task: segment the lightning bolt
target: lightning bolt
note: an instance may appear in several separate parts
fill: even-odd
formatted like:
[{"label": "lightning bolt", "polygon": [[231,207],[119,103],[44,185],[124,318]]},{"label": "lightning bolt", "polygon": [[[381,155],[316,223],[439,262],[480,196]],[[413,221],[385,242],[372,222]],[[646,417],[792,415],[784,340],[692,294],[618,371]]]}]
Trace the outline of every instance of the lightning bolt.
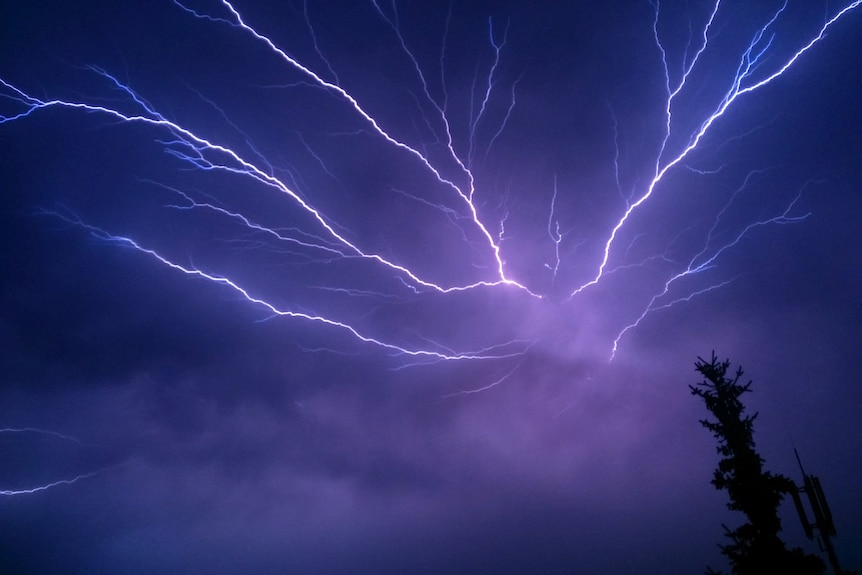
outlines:
[{"label": "lightning bolt", "polygon": [[704,273],[716,267],[716,263],[722,254],[736,246],[756,228],[769,225],[799,223],[808,218],[811,214],[790,215],[794,208],[801,198],[801,191],[788,205],[783,212],[775,216],[747,224],[729,240],[718,243],[718,247],[712,247],[722,217],[733,204],[738,195],[747,188],[751,179],[758,171],[748,173],[743,183],[731,196],[727,203],[717,215],[707,235],[703,248],[691,258],[683,270],[675,274],[666,281],[661,291],[652,297],[642,313],[633,322],[622,329],[614,340],[611,358],[616,354],[619,342],[626,333],[635,328],[652,312],[670,308],[679,303],[691,301],[693,297],[704,294],[732,283],[733,279],[723,281],[695,291],[667,302],[662,303],[663,298],[670,292],[673,285],[689,277]]},{"label": "lightning bolt", "polygon": [[[270,38],[260,33],[245,22],[237,9],[228,0],[221,0],[232,16],[229,20],[207,17],[209,20],[225,22],[243,30],[265,45],[287,64],[306,75],[311,82],[334,93],[342,98],[365,120],[375,133],[416,159],[430,171],[440,183],[446,185],[460,197],[470,214],[472,222],[482,233],[493,253],[498,277],[493,280],[476,282],[468,285],[446,288],[421,280],[404,267],[389,262],[377,254],[365,254],[329,227],[318,212],[303,202],[292,192],[282,185],[282,189],[315,215],[328,231],[360,255],[374,259],[403,273],[415,282],[427,288],[432,288],[445,293],[470,289],[481,286],[509,285],[517,287],[537,297],[524,286],[506,276],[499,246],[486,226],[480,221],[477,208],[472,200],[475,189],[475,177],[455,151],[445,112],[433,99],[428,91],[425,77],[415,58],[406,45],[398,28],[397,11],[394,20],[387,17],[376,2],[372,3],[384,19],[395,29],[404,52],[413,62],[422,83],[426,96],[440,115],[446,128],[447,147],[451,154],[450,158],[458,167],[468,183],[466,189],[443,176],[440,168],[436,167],[422,152],[399,140],[386,131],[376,119],[360,105],[356,99],[338,84],[327,81],[280,49]],[[488,76],[488,84],[479,110],[472,123],[471,135],[475,134],[476,127],[483,115],[494,84],[493,78],[505,40],[498,44],[494,41],[493,30],[491,25],[491,42],[495,50],[495,59]],[[176,5],[198,17],[205,17],[187,8],[176,0]],[[247,168],[254,167],[246,163]]]},{"label": "lightning bolt", "polygon": [[[471,252],[478,254],[477,275],[455,281],[430,278],[397,258],[369,248],[315,203],[314,194],[302,190],[301,179],[276,168],[216,103],[197,91],[200,100],[217,110],[225,122],[244,138],[248,149],[234,147],[166,115],[133,88],[103,68],[90,65],[89,72],[122,97],[119,103],[104,104],[102,100],[40,98],[0,78],[0,99],[15,109],[0,116],[0,124],[24,121],[35,114],[55,109],[97,116],[117,124],[147,127],[157,132],[165,153],[193,170],[239,178],[280,196],[313,223],[313,230],[295,226],[274,227],[203,193],[149,181],[176,198],[168,209],[210,214],[274,245],[318,263],[354,259],[367,264],[415,296],[453,297],[462,292],[506,289],[542,302],[548,295],[518,279],[508,267],[502,246],[508,210],[494,231],[482,218],[485,190],[477,190],[476,166],[504,133],[517,109],[520,77],[506,84],[500,68],[509,49],[509,23],[502,28],[489,18],[486,32],[491,62],[477,69],[469,96],[467,118],[460,123],[466,138],[458,138],[444,71],[451,13],[447,16],[439,58],[440,79],[427,75],[403,31],[397,3],[369,2],[416,78],[418,88],[413,96],[430,140],[416,143],[400,136],[344,85],[314,32],[307,4],[302,3],[302,18],[310,33],[319,73],[251,25],[230,1],[220,0],[218,13],[202,12],[175,0],[173,4],[203,26],[220,27],[256,43],[302,79],[296,85],[310,86],[336,100],[360,121],[362,130],[393,149],[403,163],[420,169],[447,193],[443,202],[408,190],[392,189],[392,193],[439,212],[458,231]],[[654,1],[651,32],[663,75],[662,129],[646,183],[627,195],[622,192],[617,118],[613,125],[616,154],[613,160],[616,189],[625,206],[601,240],[597,264],[583,283],[565,283],[566,305],[589,289],[597,289],[612,274],[660,261],[673,267],[636,315],[615,333],[610,357],[617,353],[620,340],[653,313],[725,286],[733,279],[719,279],[707,286],[683,288],[686,282],[717,268],[720,258],[760,227],[803,222],[808,214],[798,212],[801,193],[780,212],[753,221],[732,232],[722,229],[723,215],[748,186],[750,175],[716,216],[698,252],[686,259],[660,253],[633,265],[627,259],[639,235],[627,246],[618,246],[625,230],[663,189],[669,174],[685,169],[719,123],[749,95],[769,87],[826,37],[827,32],[862,2],[853,1],[828,18],[810,39],[776,64],[775,29],[788,7],[785,1],[751,37],[720,95],[687,131],[679,112],[681,101],[697,92],[692,82],[713,50],[723,3],[716,0],[696,35],[695,45],[687,47],[680,72],[673,74],[668,48],[660,33],[661,9]],[[533,342],[517,339],[464,351],[427,339],[412,347],[379,336],[335,316],[276,305],[245,282],[174,259],[139,240],[86,222],[67,209],[46,209],[41,212],[81,228],[98,240],[130,249],[185,276],[217,285],[262,310],[268,316],[315,323],[404,360],[405,366],[440,361],[506,359],[522,355]],[[550,242],[554,258],[535,259],[552,273],[552,281],[563,283],[561,272],[570,264],[563,257],[566,239],[559,214],[561,189],[555,180],[543,241]],[[390,298],[390,293],[338,285],[314,287],[354,297]],[[297,131],[296,137],[328,176],[336,179],[323,160]],[[494,102],[506,110],[495,121],[489,111]],[[490,389],[511,376],[515,369],[497,382],[476,389]],[[481,134],[491,134],[483,147]]]},{"label": "lightning bolt", "polygon": [[[88,473],[79,474],[71,478],[62,479],[31,487],[16,489],[0,489],[0,496],[5,496],[9,497],[33,494],[51,489],[63,485],[71,485],[83,480],[105,472],[114,467],[107,467]],[[41,435],[77,444],[79,446],[83,446],[82,442],[74,437],[60,433],[55,431],[31,427],[24,427],[22,428],[4,428],[0,429],[0,435],[4,434],[27,435]]]},{"label": "lightning bolt", "polygon": [[229,288],[251,304],[261,307],[275,317],[289,317],[319,323],[345,331],[360,341],[377,346],[395,354],[430,360],[459,360],[504,359],[522,355],[524,349],[517,349],[516,346],[524,346],[525,342],[515,340],[467,353],[447,353],[431,350],[406,348],[364,335],[350,325],[321,316],[300,312],[280,309],[263,299],[256,297],[239,284],[229,278],[209,273],[193,267],[187,267],[169,260],[155,251],[140,245],[133,239],[108,233],[104,230],[81,221],[73,215],[55,211],[43,210],[43,214],[50,215],[87,230],[96,238],[106,242],[131,248],[154,259],[167,267],[187,275],[198,278]]},{"label": "lightning bolt", "polygon": [[97,471],[78,475],[70,479],[63,479],[29,488],[17,489],[4,489],[0,490],[0,496],[16,496],[32,494],[48,490],[63,485],[71,485],[76,483],[81,480],[89,478],[103,472],[104,470]]},{"label": "lightning bolt", "polygon": [[671,170],[680,165],[697,149],[714,124],[723,117],[740,98],[763,88],[785,73],[806,53],[825,37],[827,30],[849,12],[859,6],[862,0],[858,0],[846,6],[824,23],[816,35],[771,72],[757,81],[756,74],[769,52],[773,39],[769,31],[787,7],[787,1],[775,12],[770,20],[756,32],[740,57],[736,72],[720,101],[695,132],[691,134],[687,144],[675,154],[671,153],[669,160],[665,158],[674,123],[673,104],[687,86],[688,81],[702,54],[709,48],[710,31],[721,4],[719,0],[714,3],[713,9],[703,29],[701,45],[676,84],[672,84],[667,58],[667,52],[658,33],[659,3],[654,1],[655,16],[653,29],[656,46],[662,57],[667,95],[665,108],[666,124],[665,134],[656,160],[654,176],[644,192],[628,207],[612,229],[604,247],[601,262],[593,279],[585,283],[572,292],[573,297],[592,285],[598,284],[605,274],[612,248],[621,230],[637,210],[651,199],[660,183]]},{"label": "lightning bolt", "polygon": [[554,252],[554,257],[553,264],[545,264],[545,267],[552,272],[552,278],[555,280],[559,271],[561,262],[560,253],[560,247],[563,237],[561,232],[559,220],[555,217],[555,210],[558,192],[557,182],[555,176],[553,193],[548,220],[547,229],[548,235],[553,244]]}]

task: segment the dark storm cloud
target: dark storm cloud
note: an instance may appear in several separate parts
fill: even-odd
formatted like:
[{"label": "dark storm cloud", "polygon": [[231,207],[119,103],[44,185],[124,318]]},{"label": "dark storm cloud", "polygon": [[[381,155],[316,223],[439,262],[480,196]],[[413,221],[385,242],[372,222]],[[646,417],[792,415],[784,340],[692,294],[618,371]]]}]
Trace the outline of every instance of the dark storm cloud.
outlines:
[{"label": "dark storm cloud", "polygon": [[[3,231],[0,426],[46,428],[77,436],[83,446],[47,436],[0,436],[4,489],[104,470],[73,485],[0,501],[0,554],[15,573],[481,573],[688,573],[719,564],[720,523],[738,523],[708,482],[715,464],[714,443],[698,423],[705,410],[688,392],[694,359],[713,350],[743,365],[755,382],[750,406],[759,412],[758,443],[770,469],[796,477],[792,445],[827,488],[848,566],[861,562],[856,488],[860,472],[859,378],[851,364],[860,340],[858,153],[860,79],[849,64],[859,52],[853,14],[787,76],[735,108],[621,233],[605,283],[570,300],[571,291],[594,274],[610,226],[651,177],[662,134],[664,80],[648,2],[538,10],[516,3],[486,2],[452,10],[445,59],[453,140],[460,151],[469,142],[469,98],[493,60],[487,17],[492,16],[496,41],[509,28],[488,118],[503,119],[514,81],[518,100],[504,132],[486,149],[498,123],[480,124],[475,153],[476,207],[500,245],[510,275],[548,297],[540,301],[518,290],[493,288],[443,295],[413,293],[394,272],[354,259],[325,259],[252,230],[213,210],[180,210],[190,198],[250,214],[260,224],[320,231],[280,194],[233,175],[197,171],[164,152],[166,132],[93,114],[48,109],[0,127],[7,204],[0,218]],[[168,117],[241,150],[322,207],[338,231],[447,285],[489,278],[495,266],[484,239],[451,189],[440,184],[414,159],[382,143],[338,96],[296,82],[305,78],[229,25],[198,20],[172,4],[39,3],[11,8],[0,32],[11,49],[0,55],[0,77],[40,96],[85,99],[131,111],[134,106],[84,65],[96,65],[116,74]],[[421,145],[461,185],[465,180],[432,130],[434,114],[395,35],[369,3],[308,5],[317,41],[343,84],[398,137]],[[456,363],[413,360],[356,340],[343,330],[274,316],[225,288],[165,267],[144,253],[99,238],[43,210],[52,210],[137,240],[182,264],[233,277],[282,309],[331,314],[388,343],[464,351],[515,341],[516,357]],[[607,362],[615,335],[638,316],[674,270],[699,251],[717,215],[753,170],[758,170],[723,218],[715,239],[727,240],[752,221],[777,215],[801,192],[795,215],[812,214],[795,225],[758,228],[718,262],[720,266],[670,294],[670,300],[727,279],[731,284],[682,305],[656,311],[623,337],[615,361]],[[237,6],[251,23],[331,80],[297,6]],[[399,5],[403,36],[428,74],[430,94],[443,97],[438,67],[447,13],[433,6]],[[680,74],[689,21],[701,23],[711,7],[701,4],[687,13],[661,12],[673,76]],[[698,94],[680,105],[680,118],[696,126],[701,104],[721,97],[713,82],[738,63],[716,58],[695,79]],[[721,40],[742,47],[768,9],[728,5],[721,21]],[[823,21],[795,5],[782,23],[775,58]],[[549,219],[555,180],[562,232],[560,273],[554,278]],[[788,538],[805,543],[791,510],[784,509]],[[194,7],[220,17],[228,14],[217,2]],[[676,146],[691,134],[683,129],[670,140]]]}]

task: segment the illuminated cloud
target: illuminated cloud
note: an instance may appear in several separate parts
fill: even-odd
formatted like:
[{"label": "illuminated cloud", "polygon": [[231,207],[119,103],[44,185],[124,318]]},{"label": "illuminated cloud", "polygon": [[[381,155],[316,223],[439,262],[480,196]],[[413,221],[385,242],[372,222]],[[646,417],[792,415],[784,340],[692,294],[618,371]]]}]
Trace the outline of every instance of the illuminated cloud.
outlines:
[{"label": "illuminated cloud", "polygon": [[[847,55],[858,53],[859,1],[831,6],[715,4],[535,8],[494,2],[448,8],[385,2],[272,5],[202,1],[125,7],[93,0],[73,7],[50,0],[9,11],[8,53],[0,57],[0,129],[12,204],[4,216],[6,390],[0,396],[0,440],[16,467],[0,484],[9,512],[1,525],[18,533],[7,546],[23,572],[51,572],[65,563],[82,572],[106,572],[104,564],[128,566],[128,572],[275,572],[339,573],[540,572],[691,572],[715,560],[724,502],[709,487],[714,448],[697,424],[701,407],[685,393],[695,357],[713,350],[743,364],[754,379],[766,437],[780,471],[791,474],[787,432],[816,458],[825,482],[835,472],[835,501],[849,497],[860,458],[859,425],[848,409],[862,401],[846,362],[860,336],[858,173],[861,86]],[[30,541],[71,541],[52,556],[37,557]]]}]

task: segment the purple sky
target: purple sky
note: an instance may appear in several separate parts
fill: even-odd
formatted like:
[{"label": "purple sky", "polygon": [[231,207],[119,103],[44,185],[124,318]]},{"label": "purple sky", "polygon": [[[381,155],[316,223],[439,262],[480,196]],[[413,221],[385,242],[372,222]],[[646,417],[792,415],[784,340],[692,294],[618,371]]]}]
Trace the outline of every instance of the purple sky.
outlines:
[{"label": "purple sky", "polygon": [[[521,1],[445,2],[236,2],[242,20],[284,53],[279,55],[216,0],[188,2],[34,1],[3,9],[0,60],[0,180],[4,186],[0,335],[0,566],[18,574],[283,573],[324,574],[485,573],[695,573],[722,567],[722,524],[741,524],[709,482],[717,460],[714,441],[698,422],[707,412],[689,392],[698,355],[728,357],[754,381],[748,409],[759,412],[755,438],[769,470],[800,480],[793,447],[826,490],[838,532],[836,546],[844,567],[862,568],[862,393],[855,362],[862,339],[860,74],[862,6],[845,14],[780,77],[738,97],[732,90],[749,45],[750,72],[740,89],[770,78],[847,3],[792,1],[751,46],[782,3],[722,3],[701,48],[711,3],[655,8],[648,2],[575,3],[541,11]],[[787,541],[813,552],[788,501],[782,508]],[[87,475],[31,494],[19,492]]]}]

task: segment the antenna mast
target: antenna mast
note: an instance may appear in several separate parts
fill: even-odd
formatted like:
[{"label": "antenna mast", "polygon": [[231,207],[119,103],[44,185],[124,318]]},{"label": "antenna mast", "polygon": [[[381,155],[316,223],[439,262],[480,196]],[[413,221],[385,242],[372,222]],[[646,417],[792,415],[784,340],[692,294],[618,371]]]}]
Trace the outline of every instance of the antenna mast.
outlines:
[{"label": "antenna mast", "polygon": [[[833,570],[838,575],[843,573],[830,538],[835,536],[836,532],[831,513],[818,477],[805,474],[798,451],[794,448],[794,452],[803,477],[803,487],[797,487],[791,493],[798,514],[807,538],[813,539],[815,529],[819,531],[818,541],[826,551]],[[814,518],[814,523],[809,522],[806,512],[801,500],[800,493],[806,493]]]}]

